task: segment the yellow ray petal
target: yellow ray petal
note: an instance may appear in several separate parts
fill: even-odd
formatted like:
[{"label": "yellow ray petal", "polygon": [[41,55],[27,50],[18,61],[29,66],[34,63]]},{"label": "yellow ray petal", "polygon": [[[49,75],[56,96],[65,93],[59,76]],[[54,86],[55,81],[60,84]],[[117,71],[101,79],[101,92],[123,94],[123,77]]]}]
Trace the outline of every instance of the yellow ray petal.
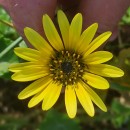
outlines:
[{"label": "yellow ray petal", "polygon": [[65,93],[65,104],[67,112],[70,118],[74,118],[76,114],[77,110],[77,104],[75,92],[73,87],[75,86],[66,86]]},{"label": "yellow ray petal", "polygon": [[76,14],[71,23],[69,30],[69,47],[70,49],[74,49],[77,44],[77,42],[79,39],[81,34],[82,28],[82,16],[79,12],[78,14]]},{"label": "yellow ray petal", "polygon": [[99,76],[92,74],[86,72],[83,76],[83,78],[86,82],[86,83],[95,88],[100,89],[108,89],[109,88],[109,84],[107,80]]},{"label": "yellow ray petal", "polygon": [[89,95],[85,90],[81,84],[79,82],[78,85],[75,89],[77,96],[81,104],[85,110],[88,114],[89,116],[93,117],[95,112],[94,109],[94,107]]},{"label": "yellow ray petal", "polygon": [[24,48],[18,47],[14,49],[15,54],[21,58],[28,61],[40,61],[40,58],[42,60],[40,52],[36,50],[29,48]]},{"label": "yellow ray petal", "polygon": [[35,80],[43,77],[47,75],[48,74],[47,69],[43,67],[41,68],[37,67],[39,68],[30,68],[24,69],[21,71],[17,72],[14,74],[13,74],[11,78],[16,81],[21,81],[22,82]]},{"label": "yellow ray petal", "polygon": [[61,32],[62,38],[64,42],[65,47],[68,51],[69,47],[68,49],[69,45],[69,22],[66,16],[63,11],[59,10],[58,13],[58,19],[59,27]]},{"label": "yellow ray petal", "polygon": [[42,104],[42,108],[43,110],[47,110],[51,108],[56,102],[58,99],[59,98],[62,87],[62,85],[60,84],[53,83],[51,84],[47,87],[48,90],[45,95],[44,100]]},{"label": "yellow ray petal", "polygon": [[28,106],[30,108],[31,108],[35,106],[40,103],[43,99],[44,98],[43,95],[42,95],[38,93],[39,94],[37,94],[29,101]]},{"label": "yellow ray petal", "polygon": [[42,52],[45,52],[43,54],[47,56],[50,56],[48,55],[52,54],[53,51],[51,47],[42,36],[32,29],[28,27],[26,27],[25,29],[24,27],[24,32],[29,42],[37,49]]},{"label": "yellow ray petal", "polygon": [[109,32],[106,32],[100,35],[92,41],[86,49],[86,51],[84,55],[85,57],[91,53],[104,43],[111,35],[111,32],[107,31]]},{"label": "yellow ray petal", "polygon": [[9,70],[13,72],[18,72],[24,69],[33,68],[41,68],[44,66],[41,64],[38,63],[40,62],[27,62],[23,63],[19,63],[13,64],[9,66]]},{"label": "yellow ray petal", "polygon": [[35,106],[43,100],[45,96],[48,91],[47,92],[47,86],[48,86],[50,82],[46,85],[46,87],[45,87],[38,93],[29,101],[28,106],[30,108]]},{"label": "yellow ray petal", "polygon": [[43,15],[43,25],[44,31],[48,40],[55,49],[59,51],[59,50],[63,50],[64,49],[63,44],[59,35],[52,21],[48,15]]},{"label": "yellow ray petal", "polygon": [[79,40],[79,42],[77,42],[76,49],[79,53],[83,53],[86,49],[89,44],[92,40],[97,30],[98,26],[98,25],[99,24],[95,23],[93,24],[86,29],[82,34]]},{"label": "yellow ray petal", "polygon": [[89,95],[92,100],[101,110],[106,112],[107,110],[107,109],[101,98],[88,86],[85,84],[84,87],[89,94]]},{"label": "yellow ray petal", "polygon": [[92,73],[106,77],[120,77],[124,75],[124,72],[120,69],[116,67],[110,65],[104,64],[96,64],[94,65],[88,65],[88,69],[89,67],[88,71],[92,72]]},{"label": "yellow ray petal", "polygon": [[51,81],[49,77],[46,77],[42,78],[34,82],[27,87],[23,90],[22,90],[18,96],[19,99],[25,99],[39,92],[47,86],[50,82]]},{"label": "yellow ray petal", "polygon": [[105,51],[98,51],[94,52],[91,54],[83,58],[85,63],[88,64],[98,64],[103,63],[110,60],[113,56],[112,53]]}]

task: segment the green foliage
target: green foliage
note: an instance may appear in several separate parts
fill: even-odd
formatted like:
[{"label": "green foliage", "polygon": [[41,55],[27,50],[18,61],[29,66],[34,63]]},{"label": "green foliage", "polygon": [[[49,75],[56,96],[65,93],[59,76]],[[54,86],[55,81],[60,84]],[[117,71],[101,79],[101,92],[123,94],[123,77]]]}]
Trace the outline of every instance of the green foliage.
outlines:
[{"label": "green foliage", "polygon": [[[1,45],[0,50],[0,77],[3,78],[10,79],[10,71],[9,73],[8,68],[10,64],[19,62],[18,57],[14,54],[13,49],[16,45],[20,44],[21,45],[23,44],[23,42],[21,38],[18,38],[18,34],[17,33],[14,29],[14,28],[11,27],[1,22],[1,21],[10,22],[11,22],[11,20],[9,16],[5,11],[4,9],[0,8],[0,47]],[[22,44],[21,43],[22,41]]]},{"label": "green foliage", "polygon": [[18,130],[23,126],[27,124],[27,119],[25,118],[18,118],[20,119],[10,116],[6,115],[2,116],[4,115],[0,115],[0,120],[3,121],[3,124],[0,125],[0,130]]},{"label": "green foliage", "polygon": [[110,84],[111,88],[119,92],[130,92],[130,87],[127,87],[122,85],[115,82],[111,82]]},{"label": "green foliage", "polygon": [[130,25],[130,7],[129,7],[126,12],[126,14],[122,17],[121,24],[126,25]]},{"label": "green foliage", "polygon": [[13,50],[14,46],[15,46],[20,43],[23,42],[21,38],[16,39],[16,41],[12,42],[10,39],[8,40],[4,38],[2,38],[1,37],[0,42],[2,41],[2,44],[4,45],[2,45],[4,49],[2,51],[1,49],[0,58],[0,77],[4,78],[8,78],[11,76],[7,76],[10,74],[8,70],[8,68],[10,64],[19,62],[18,57],[14,54]]},{"label": "green foliage", "polygon": [[[14,39],[18,36],[15,30],[15,29],[12,28],[6,25],[1,22],[0,23],[0,38],[2,34],[5,38]],[[3,8],[0,7],[0,20],[2,21],[6,21],[4,22],[10,23],[11,22],[11,18],[10,17]]]},{"label": "green foliage", "polygon": [[[89,121],[89,122],[91,125],[92,126],[100,124],[96,130],[102,129],[103,130],[108,130],[112,129],[113,130],[117,130],[121,129],[122,130],[124,129],[129,130],[130,126],[130,106],[126,106],[126,105],[120,103],[119,100],[113,100],[109,108],[108,107],[108,112],[104,113],[100,113],[99,115],[94,117],[93,120]],[[103,122],[102,124],[100,123]]]},{"label": "green foliage", "polygon": [[113,125],[117,128],[120,128],[124,126],[122,125],[127,125],[127,128],[129,126],[130,128],[130,124],[127,122],[130,122],[130,105],[129,107],[121,104],[119,101],[114,100],[112,103],[111,108],[112,112],[111,110],[111,114],[113,118],[111,118],[111,121]]},{"label": "green foliage", "polygon": [[39,128],[41,130],[53,130],[51,129],[56,130],[81,130],[80,125],[79,127],[79,123],[75,118],[74,120],[67,118],[69,117],[65,114],[63,114],[53,110],[49,111],[48,111],[45,118],[41,124]]}]

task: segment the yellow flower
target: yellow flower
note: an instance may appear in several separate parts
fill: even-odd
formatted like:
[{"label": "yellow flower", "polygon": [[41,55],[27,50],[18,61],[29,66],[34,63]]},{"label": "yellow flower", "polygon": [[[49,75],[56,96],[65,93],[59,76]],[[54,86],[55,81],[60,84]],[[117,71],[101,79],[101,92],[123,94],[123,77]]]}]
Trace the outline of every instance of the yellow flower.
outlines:
[{"label": "yellow flower", "polygon": [[43,25],[44,31],[48,41],[45,40],[42,36],[32,29],[28,27],[24,28],[24,32],[29,42],[33,45],[34,49],[17,47],[14,51],[16,55],[17,55],[28,62],[22,63],[18,63],[9,67],[10,71],[15,72],[12,76],[12,80],[23,82],[36,80],[23,90],[18,96],[19,99],[25,99],[32,96],[31,100],[29,101],[28,106],[30,108],[42,102],[42,109],[47,110],[51,108],[55,104],[58,99],[62,89],[62,87],[65,91],[65,104],[67,112],[70,118],[74,118],[77,112],[77,98],[81,104],[90,117],[94,116],[94,109],[93,102],[102,110],[106,112],[107,110],[106,106],[100,98],[91,88],[102,89],[109,89],[109,84],[107,80],[102,77],[120,77],[124,74],[122,70],[116,67],[102,63],[106,62],[112,58],[112,53],[105,51],[94,51],[101,45],[110,37],[111,33],[109,31],[102,34],[95,38],[94,37],[98,27],[98,23],[94,23],[81,33],[82,29],[82,16],[80,13],[76,14],[70,25],[67,18],[65,14],[60,10],[59,10],[57,14],[58,22],[62,38],[59,35],[51,19],[47,14],[43,15]]}]

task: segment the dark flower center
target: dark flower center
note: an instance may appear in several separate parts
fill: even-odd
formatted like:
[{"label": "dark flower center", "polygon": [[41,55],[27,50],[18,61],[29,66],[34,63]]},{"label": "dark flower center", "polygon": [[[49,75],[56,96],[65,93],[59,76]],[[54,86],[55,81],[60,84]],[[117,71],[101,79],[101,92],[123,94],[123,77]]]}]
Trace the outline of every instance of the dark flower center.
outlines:
[{"label": "dark flower center", "polygon": [[56,51],[55,56],[51,57],[49,64],[50,70],[50,76],[52,76],[52,77],[55,82],[59,82],[60,83],[64,85],[62,86],[70,85],[74,84],[79,81],[79,79],[83,76],[85,69],[85,64],[83,62],[82,55],[77,54],[73,52],[65,51],[60,51],[62,52],[57,52]]},{"label": "dark flower center", "polygon": [[63,72],[64,73],[71,73],[73,68],[73,67],[71,62],[64,62],[61,64],[61,68]]}]

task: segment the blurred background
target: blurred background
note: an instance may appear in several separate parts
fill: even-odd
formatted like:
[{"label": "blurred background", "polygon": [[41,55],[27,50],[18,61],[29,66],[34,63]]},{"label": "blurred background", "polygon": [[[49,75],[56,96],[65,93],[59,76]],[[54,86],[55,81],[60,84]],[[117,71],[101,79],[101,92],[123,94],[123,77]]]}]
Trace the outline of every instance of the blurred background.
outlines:
[{"label": "blurred background", "polygon": [[8,71],[8,67],[10,64],[20,62],[20,60],[13,52],[13,48],[17,46],[22,46],[26,47],[25,43],[15,30],[12,25],[10,17],[2,7],[0,7],[0,130],[60,130],[102,130],[130,130],[130,7],[126,12],[119,23],[118,28],[118,37],[112,43],[107,43],[104,49],[113,53],[114,57],[109,63],[118,67],[124,70],[125,74],[122,78],[112,79],[108,78],[110,85],[110,89],[106,91],[99,91],[95,90],[103,100],[108,108],[108,112],[105,113],[95,106],[96,113],[94,117],[92,118],[88,116],[80,105],[78,103],[78,112],[76,118],[72,119],[69,119],[66,113],[64,102],[64,94],[62,94],[58,101],[51,110],[47,111],[41,111],[41,104],[29,110],[27,106],[28,100],[22,101],[18,100],[17,97],[18,93],[30,83],[22,83],[16,82],[11,80],[11,75],[12,73]]}]

